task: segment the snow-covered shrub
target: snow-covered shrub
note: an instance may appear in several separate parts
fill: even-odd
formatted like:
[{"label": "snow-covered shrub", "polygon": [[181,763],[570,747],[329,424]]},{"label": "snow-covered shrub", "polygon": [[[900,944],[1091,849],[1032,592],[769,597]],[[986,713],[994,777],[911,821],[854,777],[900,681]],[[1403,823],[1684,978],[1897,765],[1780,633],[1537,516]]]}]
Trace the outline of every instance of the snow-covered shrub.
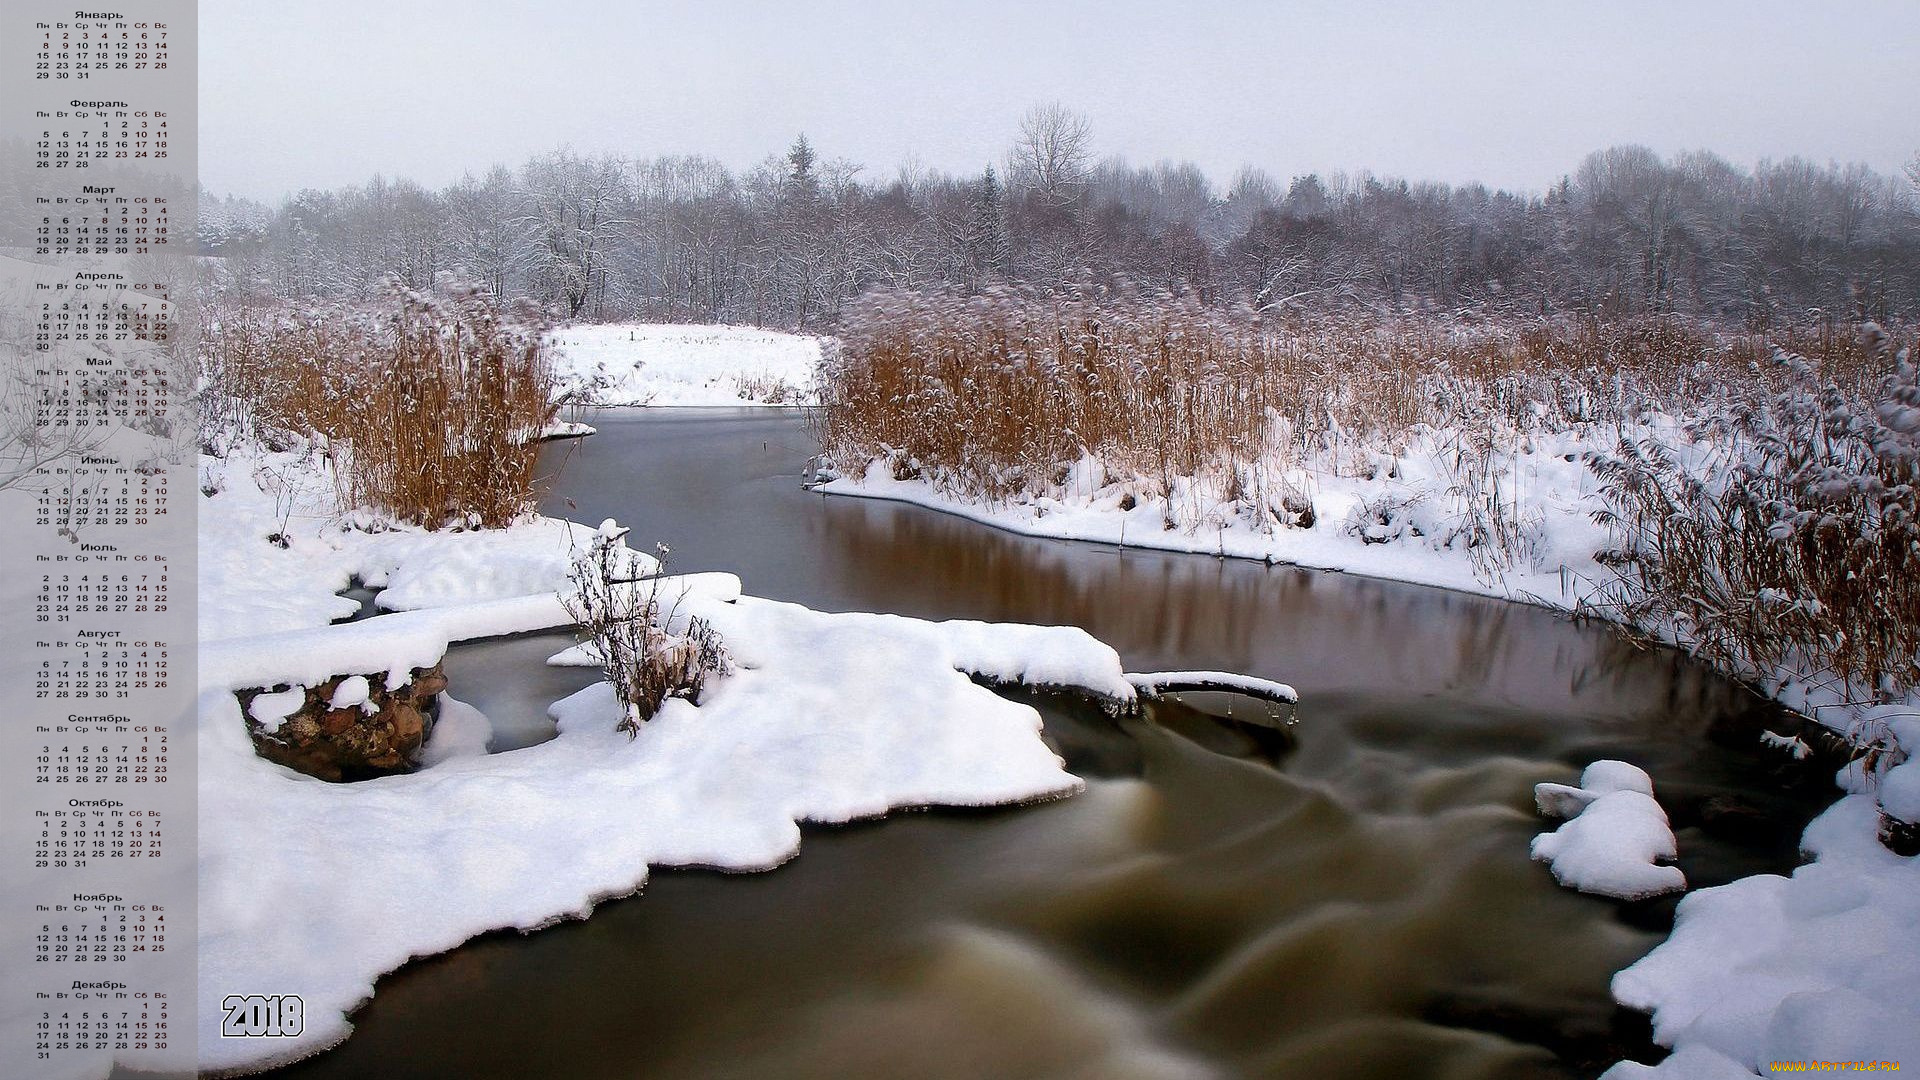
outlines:
[{"label": "snow-covered shrub", "polygon": [[[625,530],[604,526],[587,549],[576,558],[571,575],[573,590],[563,598],[612,686],[623,713],[618,728],[632,736],[672,697],[697,702],[708,678],[728,672],[732,665],[718,634],[700,617],[681,618],[677,598],[667,603],[661,595],[665,577],[639,578],[639,565],[624,543]],[[660,547],[660,567],[664,571],[667,549]]]},{"label": "snow-covered shrub", "polygon": [[304,309],[236,303],[210,322],[202,349],[206,388],[202,395],[204,439],[214,449],[237,433],[270,439],[319,437],[332,455],[343,505],[365,508],[430,528],[458,525],[504,526],[531,509],[539,434],[555,413],[554,381],[541,338],[545,325],[531,308],[502,306],[482,290],[450,284],[432,296],[394,286],[377,305]]},{"label": "snow-covered shrub", "polygon": [[1264,461],[1240,462],[1225,460],[1217,467],[1226,477],[1224,496],[1232,504],[1237,515],[1262,533],[1272,534],[1278,529],[1313,529],[1317,519],[1311,496],[1283,472],[1272,468]]},{"label": "snow-covered shrub", "polygon": [[1415,520],[1414,511],[1424,500],[1418,493],[1385,493],[1374,497],[1364,498],[1355,503],[1343,524],[1344,531],[1366,543],[1390,543],[1408,535],[1421,536],[1425,532]]},{"label": "snow-covered shrub", "polygon": [[738,382],[739,395],[743,400],[768,404],[805,404],[806,391],[775,374],[743,375]]},{"label": "snow-covered shrub", "polygon": [[1786,385],[1771,396],[1708,410],[1688,427],[1685,439],[1640,438],[1591,461],[1607,508],[1596,516],[1618,536],[1618,549],[1602,554],[1619,572],[1612,599],[1629,623],[1666,631],[1724,669],[1766,680],[1830,672],[1844,681],[1831,689],[1841,700],[1895,698],[1920,684],[1920,372],[1877,326],[1865,326],[1861,352],[1879,365],[1877,380],[1825,369],[1801,355],[1778,349],[1774,358]]}]

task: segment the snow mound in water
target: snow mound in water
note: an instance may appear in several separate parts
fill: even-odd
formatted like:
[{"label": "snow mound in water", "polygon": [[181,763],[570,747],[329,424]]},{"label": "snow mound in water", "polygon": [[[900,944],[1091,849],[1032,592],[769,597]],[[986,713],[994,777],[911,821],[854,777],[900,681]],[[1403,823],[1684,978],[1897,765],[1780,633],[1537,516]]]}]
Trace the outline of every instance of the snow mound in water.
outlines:
[{"label": "snow mound in water", "polygon": [[1677,856],[1677,845],[1666,815],[1652,795],[1652,782],[1642,770],[1625,762],[1606,760],[1593,763],[1583,773],[1579,789],[1551,783],[1536,786],[1536,799],[1542,811],[1572,816],[1555,832],[1539,834],[1531,845],[1532,858],[1549,863],[1557,882],[1580,891],[1634,901],[1686,888],[1684,874],[1676,867],[1659,863]]},{"label": "snow mound in water", "polygon": [[1628,1061],[1618,1062],[1601,1075],[1600,1080],[1751,1080],[1755,1074],[1731,1059],[1707,1047],[1692,1045],[1682,1048],[1654,1067]]},{"label": "snow mound in water", "polygon": [[484,756],[492,734],[491,723],[481,711],[443,691],[439,698],[439,713],[426,743],[421,749],[421,765],[428,767],[458,758]]}]

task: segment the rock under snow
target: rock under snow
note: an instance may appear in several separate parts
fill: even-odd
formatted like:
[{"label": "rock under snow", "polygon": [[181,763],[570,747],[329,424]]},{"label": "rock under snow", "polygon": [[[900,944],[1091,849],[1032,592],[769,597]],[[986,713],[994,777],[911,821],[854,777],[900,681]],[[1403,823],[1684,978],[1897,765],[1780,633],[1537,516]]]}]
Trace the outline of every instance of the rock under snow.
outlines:
[{"label": "rock under snow", "polygon": [[247,710],[247,715],[270,732],[277,732],[286,720],[301,709],[306,700],[305,687],[296,685],[287,690],[273,693],[262,693],[254,697]]},{"label": "rock under snow", "polygon": [[1894,767],[1881,777],[1878,787],[1879,805],[1887,815],[1907,823],[1920,823],[1920,757]]},{"label": "rock under snow", "polygon": [[[357,779],[409,770],[417,763],[419,751],[433,726],[434,701],[447,682],[438,665],[413,669],[389,685],[387,674],[337,676],[306,687],[277,692],[241,688],[236,697],[258,724],[247,730],[260,757],[313,777],[333,781]],[[293,710],[270,722],[258,718],[279,712],[296,692],[301,698]],[[261,698],[274,699],[265,709],[257,707]]]},{"label": "rock under snow", "polygon": [[485,756],[492,733],[491,723],[480,710],[443,692],[439,700],[439,715],[418,757],[421,767],[429,767],[458,758]]},{"label": "rock under snow", "polygon": [[365,676],[356,675],[340,680],[329,702],[331,709],[345,709],[359,707],[365,711],[370,702],[371,690],[369,681]]},{"label": "rock under snow", "polygon": [[1558,819],[1568,820],[1579,816],[1599,795],[1576,786],[1545,782],[1535,785],[1536,808],[1542,815]]},{"label": "rock under snow", "polygon": [[1650,777],[1641,769],[1623,761],[1604,759],[1592,763],[1583,771],[1580,781],[1581,788],[1598,796],[1621,791],[1632,791],[1652,796],[1654,790]]}]

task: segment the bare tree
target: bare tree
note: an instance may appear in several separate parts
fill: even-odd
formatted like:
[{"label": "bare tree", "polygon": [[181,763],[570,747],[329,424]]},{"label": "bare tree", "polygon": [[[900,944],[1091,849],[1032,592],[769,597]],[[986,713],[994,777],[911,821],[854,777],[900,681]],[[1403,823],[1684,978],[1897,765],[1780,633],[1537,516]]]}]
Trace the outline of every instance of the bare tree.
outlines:
[{"label": "bare tree", "polygon": [[1920,219],[1920,152],[1916,152],[1904,167],[1903,171],[1912,191],[1906,192],[1900,202],[1902,208],[1909,218]]},{"label": "bare tree", "polygon": [[482,181],[468,175],[444,193],[453,260],[469,279],[482,283],[497,296],[509,296],[525,275],[531,258],[531,238],[521,218],[513,212],[516,198],[510,173],[503,167],[494,167]]},{"label": "bare tree", "polygon": [[1087,183],[1091,153],[1091,126],[1084,116],[1056,102],[1032,107],[1021,121],[1020,134],[1011,152],[1012,172],[1021,185],[1036,193],[1047,207],[1056,207],[1077,204]]},{"label": "bare tree", "polygon": [[953,177],[913,164],[877,180],[801,141],[739,176],[708,158],[665,158],[640,165],[561,152],[435,192],[381,179],[333,191],[303,191],[273,207],[208,197],[199,240],[226,270],[225,285],[291,298],[365,299],[390,274],[426,286],[441,269],[464,269],[502,295],[529,295],[577,318],[667,318],[831,328],[845,301],[874,285],[976,291],[996,281],[1048,291],[1080,283],[1191,288],[1198,298],[1275,310],[1359,305],[1394,310],[1466,309],[1546,315],[1570,311],[1625,315],[1672,311],[1762,324],[1811,312],[1872,311],[1878,319],[1920,316],[1920,156],[1901,173],[1791,159],[1743,169],[1705,152],[1663,158],[1637,146],[1601,151],[1541,195],[1355,175],[1299,176],[1289,186],[1249,169],[1222,193],[1193,165],[1092,163],[1086,118],[1053,104],[1031,110],[996,175]]}]

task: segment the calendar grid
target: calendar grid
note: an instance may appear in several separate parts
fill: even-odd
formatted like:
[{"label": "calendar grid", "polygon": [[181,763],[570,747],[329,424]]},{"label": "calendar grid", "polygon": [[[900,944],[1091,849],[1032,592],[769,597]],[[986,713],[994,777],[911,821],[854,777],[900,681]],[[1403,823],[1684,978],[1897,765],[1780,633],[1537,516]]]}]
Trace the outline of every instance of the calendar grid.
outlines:
[{"label": "calendar grid", "polygon": [[194,683],[194,571],[192,371],[195,185],[196,5],[190,0],[147,0],[108,11],[23,0],[0,14],[0,59],[9,88],[0,115],[12,200],[0,200],[0,349],[6,360],[2,422],[22,453],[0,464],[0,611],[7,633],[0,654],[0,731],[4,886],[0,892],[0,1075],[26,1077],[119,1069],[160,1076],[193,1075],[195,886],[192,691]]}]

